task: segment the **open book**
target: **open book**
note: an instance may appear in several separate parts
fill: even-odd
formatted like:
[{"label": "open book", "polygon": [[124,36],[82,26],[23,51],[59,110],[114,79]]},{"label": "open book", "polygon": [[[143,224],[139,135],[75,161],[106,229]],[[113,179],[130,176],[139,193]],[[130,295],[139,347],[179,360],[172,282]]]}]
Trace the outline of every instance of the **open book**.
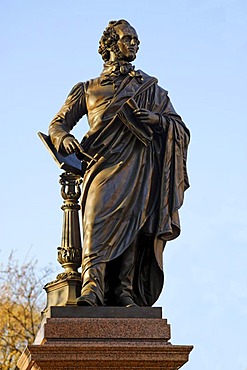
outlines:
[{"label": "open book", "polygon": [[64,155],[60,154],[55,148],[52,143],[49,136],[46,135],[38,131],[38,135],[44,144],[55,161],[59,167],[60,168],[68,172],[70,172],[76,174],[83,175],[83,161],[79,160],[76,155],[77,154]]}]

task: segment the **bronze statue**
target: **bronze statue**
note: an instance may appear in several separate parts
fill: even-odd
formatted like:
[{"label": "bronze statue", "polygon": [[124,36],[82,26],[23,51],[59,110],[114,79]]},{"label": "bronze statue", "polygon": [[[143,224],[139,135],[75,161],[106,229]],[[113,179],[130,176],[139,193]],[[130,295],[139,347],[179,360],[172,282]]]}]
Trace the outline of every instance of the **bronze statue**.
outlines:
[{"label": "bronze statue", "polygon": [[[51,122],[49,132],[52,143],[58,151],[69,154],[76,153],[80,158],[82,149],[92,157],[97,156],[97,162],[91,160],[84,173],[81,202],[83,230],[82,283],[81,295],[77,300],[78,305],[98,306],[102,305],[129,306],[152,306],[158,298],[163,286],[162,255],[166,242],[177,237],[180,232],[180,225],[178,211],[182,205],[185,191],[189,186],[186,168],[187,149],[189,142],[189,132],[181,118],[175,111],[165,90],[158,85],[158,80],[135,68],[131,63],[135,59],[140,43],[135,29],[125,20],[110,22],[100,40],[99,52],[105,62],[103,70],[99,77],[74,86],[62,108]],[[87,115],[90,128],[80,144],[70,132],[83,115]]]}]

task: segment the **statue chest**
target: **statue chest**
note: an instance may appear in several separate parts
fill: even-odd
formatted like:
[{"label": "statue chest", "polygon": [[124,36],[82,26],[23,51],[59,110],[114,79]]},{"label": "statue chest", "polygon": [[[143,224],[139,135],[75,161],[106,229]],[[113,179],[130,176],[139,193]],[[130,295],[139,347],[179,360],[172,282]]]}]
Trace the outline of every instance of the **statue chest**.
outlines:
[{"label": "statue chest", "polygon": [[101,85],[99,77],[90,81],[86,84],[85,93],[86,103],[88,115],[88,119],[90,126],[93,126],[100,123],[107,108],[111,102],[116,90],[116,84],[111,84]]}]

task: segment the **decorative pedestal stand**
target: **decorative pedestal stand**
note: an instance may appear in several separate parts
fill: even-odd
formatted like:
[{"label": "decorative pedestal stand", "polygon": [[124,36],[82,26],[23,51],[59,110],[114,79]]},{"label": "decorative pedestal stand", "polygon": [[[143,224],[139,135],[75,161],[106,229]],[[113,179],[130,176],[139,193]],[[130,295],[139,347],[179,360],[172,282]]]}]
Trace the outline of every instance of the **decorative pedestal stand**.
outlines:
[{"label": "decorative pedestal stand", "polygon": [[172,345],[169,341],[170,337],[170,327],[165,319],[161,319],[161,308],[150,308],[132,307],[126,308],[114,307],[51,307],[49,311],[50,316],[36,340],[34,345],[27,347],[18,361],[18,369],[23,370],[73,370],[77,369],[98,370],[132,370],[136,369],[143,370],[176,370],[182,367],[188,360],[189,354],[193,347],[189,346]]},{"label": "decorative pedestal stand", "polygon": [[45,318],[50,306],[59,306],[76,305],[76,298],[80,296],[81,284],[81,277],[77,270],[81,266],[82,254],[81,240],[79,222],[79,217],[78,212],[80,208],[78,201],[81,194],[80,185],[82,181],[80,176],[65,171],[60,177],[61,190],[61,194],[64,200],[61,208],[64,212],[63,221],[61,246],[58,249],[58,260],[59,262],[65,270],[64,272],[59,274],[56,280],[46,284],[44,288],[47,293],[47,303],[46,307],[42,313]]}]

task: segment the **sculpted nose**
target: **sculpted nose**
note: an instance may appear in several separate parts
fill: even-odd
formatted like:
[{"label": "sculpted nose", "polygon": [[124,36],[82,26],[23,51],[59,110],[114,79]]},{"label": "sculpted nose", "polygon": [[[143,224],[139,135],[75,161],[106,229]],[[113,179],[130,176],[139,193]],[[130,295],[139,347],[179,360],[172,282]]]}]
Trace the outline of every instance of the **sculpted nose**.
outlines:
[{"label": "sculpted nose", "polygon": [[131,39],[131,45],[135,45],[136,43],[135,39]]}]

